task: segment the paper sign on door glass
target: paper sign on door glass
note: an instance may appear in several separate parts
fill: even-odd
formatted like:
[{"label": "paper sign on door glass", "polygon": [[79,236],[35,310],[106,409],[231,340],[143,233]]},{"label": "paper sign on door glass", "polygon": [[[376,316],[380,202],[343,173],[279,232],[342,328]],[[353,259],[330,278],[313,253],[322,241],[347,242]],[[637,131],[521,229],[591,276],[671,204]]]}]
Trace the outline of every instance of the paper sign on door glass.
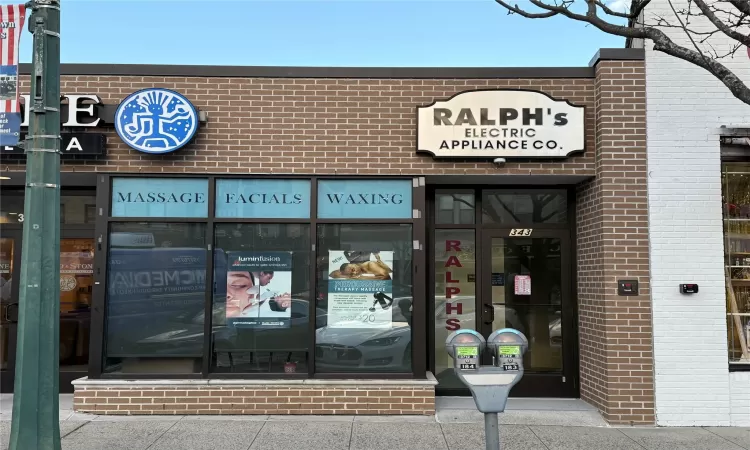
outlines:
[{"label": "paper sign on door glass", "polygon": [[516,275],[514,279],[514,291],[515,295],[531,295],[531,279],[529,275]]}]

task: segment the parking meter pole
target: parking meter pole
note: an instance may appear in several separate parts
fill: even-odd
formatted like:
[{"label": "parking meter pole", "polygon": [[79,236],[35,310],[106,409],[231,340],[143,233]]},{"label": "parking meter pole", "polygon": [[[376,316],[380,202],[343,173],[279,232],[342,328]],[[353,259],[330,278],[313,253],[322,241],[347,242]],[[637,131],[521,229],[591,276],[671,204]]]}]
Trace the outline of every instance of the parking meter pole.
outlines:
[{"label": "parking meter pole", "polygon": [[60,0],[35,0],[26,5],[32,11],[28,22],[29,30],[33,35],[33,47],[30,102],[25,106],[31,110],[26,149],[26,178],[20,287],[17,352],[11,428],[9,450],[61,450],[59,422],[59,280],[60,180],[60,76]]},{"label": "parking meter pole", "polygon": [[[505,328],[495,331],[486,339],[476,331],[465,329],[455,331],[448,336],[445,342],[446,351],[453,359],[455,374],[470,390],[478,410],[485,415],[485,437],[487,450],[501,450],[499,433],[498,412],[504,412],[510,391],[524,375],[523,356],[528,348],[528,339],[516,329]],[[492,351],[493,366],[482,366],[479,361],[485,347]]]},{"label": "parking meter pole", "polygon": [[498,414],[496,413],[484,413],[485,423],[485,428],[486,450],[500,450],[501,446],[499,437]]}]

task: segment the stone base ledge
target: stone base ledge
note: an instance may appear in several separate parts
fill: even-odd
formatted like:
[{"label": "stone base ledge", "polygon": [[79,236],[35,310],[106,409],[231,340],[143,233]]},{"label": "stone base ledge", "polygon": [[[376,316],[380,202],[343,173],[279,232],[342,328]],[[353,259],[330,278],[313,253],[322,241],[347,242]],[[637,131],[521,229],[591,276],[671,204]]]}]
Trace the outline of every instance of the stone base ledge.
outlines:
[{"label": "stone base ledge", "polygon": [[334,380],[307,379],[303,380],[268,379],[238,380],[217,379],[181,380],[92,380],[84,378],[72,381],[75,389],[73,407],[76,412],[104,415],[264,415],[268,414],[339,415],[435,415],[435,386],[438,380],[429,372],[426,380],[384,380],[380,379]]}]

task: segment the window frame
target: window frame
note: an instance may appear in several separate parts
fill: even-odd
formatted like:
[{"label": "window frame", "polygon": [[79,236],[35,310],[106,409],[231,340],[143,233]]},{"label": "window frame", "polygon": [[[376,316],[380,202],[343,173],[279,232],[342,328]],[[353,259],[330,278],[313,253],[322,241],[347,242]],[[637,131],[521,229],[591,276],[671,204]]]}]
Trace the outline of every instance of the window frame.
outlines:
[{"label": "window frame", "polygon": [[[722,144],[720,147],[721,151],[720,166],[720,180],[725,173],[725,166],[728,164],[746,164],[750,165],[750,148],[727,145]],[[727,360],[730,372],[741,372],[750,371],[750,363],[732,361],[729,356],[730,349],[728,347]],[[722,250],[723,254],[722,261],[722,265],[726,265],[726,256],[732,252],[727,252],[727,246],[728,242],[726,232],[722,228]],[[724,199],[725,193],[725,184],[721,181],[721,219],[723,223],[726,218],[725,215]],[[727,328],[733,326],[731,323],[732,318],[731,313],[726,305],[725,307],[726,321]],[[726,297],[729,286],[725,285],[725,306],[728,301]],[[727,342],[729,337],[727,334]]]},{"label": "window frame", "polygon": [[[427,286],[426,233],[426,183],[424,177],[396,175],[361,176],[245,174],[174,174],[112,173],[97,176],[97,197],[95,275],[91,334],[102,339],[91,339],[88,376],[93,379],[219,379],[312,378],[325,379],[356,378],[425,379],[427,369],[427,311],[426,290]],[[391,373],[387,372],[365,373],[337,372],[316,373],[315,368],[315,342],[316,320],[309,320],[309,363],[307,373],[211,373],[211,344],[213,321],[214,250],[216,225],[232,223],[263,224],[305,224],[309,226],[310,258],[311,299],[308,313],[311,318],[316,318],[316,305],[314,294],[317,290],[317,224],[411,224],[414,243],[412,249],[412,369],[411,373]],[[167,374],[161,373],[127,374],[103,373],[106,343],[107,296],[106,291],[110,222],[175,222],[205,223],[207,248],[206,281],[204,308],[203,354],[200,373],[186,374]],[[111,198],[113,178],[138,178],[143,176],[164,178],[191,178],[208,179],[208,214],[206,218],[152,217],[113,217]],[[319,180],[412,180],[412,214],[409,219],[317,219],[318,201],[318,184]],[[219,179],[302,179],[310,181],[310,214],[308,218],[216,218],[216,186]]]},{"label": "window frame", "polygon": [[[381,225],[385,224],[402,225],[410,224],[411,242],[415,241],[416,232],[414,223],[398,220],[390,220],[373,222],[366,219],[358,219],[347,221],[336,219],[328,219],[317,223],[312,231],[316,250],[319,246],[318,237],[318,225]],[[415,311],[417,307],[415,294],[418,282],[422,286],[426,280],[416,282],[415,260],[417,251],[412,244],[411,251],[411,262],[412,306],[412,324],[410,328],[411,335],[412,361],[412,373],[416,378],[415,367],[415,350],[420,344],[414,340],[419,337],[415,332]],[[388,375],[393,378],[401,378],[410,377],[409,372],[337,372],[332,371],[328,372],[316,372],[316,376],[322,378],[337,378],[346,377],[363,378],[384,377]],[[318,279],[317,266],[318,257],[316,252],[313,268],[315,277],[313,283],[313,302],[317,307],[317,296],[319,289],[327,291],[328,285],[321,286],[317,284]],[[313,334],[317,329],[317,315],[313,321]],[[426,356],[423,352],[424,363],[426,365]],[[313,348],[317,344],[313,337]],[[426,342],[420,343],[426,347]],[[315,356],[313,351],[310,355]],[[311,366],[315,366],[314,362]]]}]

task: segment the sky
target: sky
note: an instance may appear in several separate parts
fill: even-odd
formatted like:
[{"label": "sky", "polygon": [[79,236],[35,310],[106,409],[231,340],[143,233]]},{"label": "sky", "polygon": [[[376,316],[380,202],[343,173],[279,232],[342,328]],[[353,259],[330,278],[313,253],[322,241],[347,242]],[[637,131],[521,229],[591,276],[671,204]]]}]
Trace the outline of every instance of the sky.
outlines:
[{"label": "sky", "polygon": [[[174,64],[219,65],[298,66],[472,67],[527,67],[586,66],[599,48],[623,48],[625,39],[608,35],[590,26],[563,18],[530,19],[510,14],[493,0],[305,0],[301,1],[281,0],[203,0],[62,0],[61,59],[63,63]],[[32,35],[25,31],[21,39],[20,62],[31,62]],[[527,0],[515,0],[520,6],[530,6]]]}]

